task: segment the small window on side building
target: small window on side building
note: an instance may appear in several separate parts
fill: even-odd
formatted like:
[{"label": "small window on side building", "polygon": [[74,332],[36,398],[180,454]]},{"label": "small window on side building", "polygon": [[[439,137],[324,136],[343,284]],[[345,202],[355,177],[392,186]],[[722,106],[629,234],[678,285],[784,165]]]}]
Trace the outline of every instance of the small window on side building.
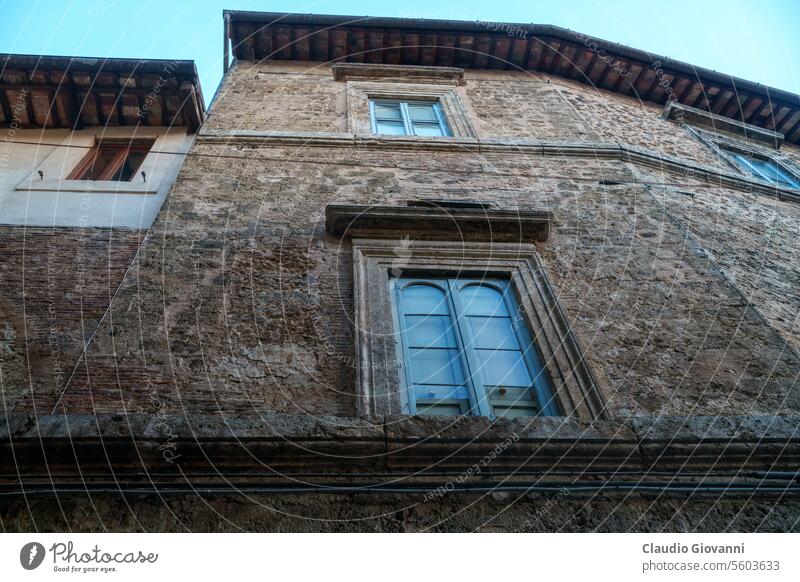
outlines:
[{"label": "small window on side building", "polygon": [[71,180],[112,181],[132,181],[153,144],[152,140],[143,141],[139,140],[102,140],[97,143],[86,155],[70,174],[67,178]]}]

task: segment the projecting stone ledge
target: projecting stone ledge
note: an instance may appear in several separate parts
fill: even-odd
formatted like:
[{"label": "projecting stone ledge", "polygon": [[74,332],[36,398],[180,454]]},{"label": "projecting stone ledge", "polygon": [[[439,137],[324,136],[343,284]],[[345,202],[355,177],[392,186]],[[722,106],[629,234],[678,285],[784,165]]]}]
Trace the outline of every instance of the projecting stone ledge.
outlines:
[{"label": "projecting stone ledge", "polygon": [[383,206],[330,204],[326,208],[326,229],[328,233],[337,236],[367,236],[371,234],[380,235],[392,233],[424,233],[427,239],[434,237],[439,239],[505,242],[519,242],[544,241],[548,239],[553,216],[551,212],[534,210],[504,210],[487,207],[440,206],[433,204],[426,206]]}]

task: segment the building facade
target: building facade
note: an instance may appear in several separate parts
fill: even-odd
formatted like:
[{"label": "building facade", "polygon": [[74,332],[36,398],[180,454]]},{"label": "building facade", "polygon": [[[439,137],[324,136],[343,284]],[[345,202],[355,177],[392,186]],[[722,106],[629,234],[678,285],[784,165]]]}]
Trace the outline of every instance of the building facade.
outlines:
[{"label": "building facade", "polygon": [[[6,530],[305,531],[797,531],[800,518],[797,482],[800,350],[797,314],[800,309],[800,101],[797,96],[553,27],[509,24],[225,12],[225,77],[198,133],[178,139],[188,152],[170,189],[139,203],[141,219],[108,223],[52,225],[43,218],[29,225],[18,185],[3,191],[4,287],[2,357],[4,490],[0,518]],[[73,177],[83,171],[81,154],[19,167],[27,193],[59,168]],[[55,338],[40,317],[64,308]],[[16,158],[40,154],[14,147]]]}]

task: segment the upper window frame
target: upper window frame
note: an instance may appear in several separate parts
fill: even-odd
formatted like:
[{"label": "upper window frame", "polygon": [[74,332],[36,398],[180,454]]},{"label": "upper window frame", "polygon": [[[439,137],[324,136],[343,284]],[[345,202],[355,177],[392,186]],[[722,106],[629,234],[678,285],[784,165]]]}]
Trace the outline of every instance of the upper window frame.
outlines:
[{"label": "upper window frame", "polygon": [[[99,139],[67,176],[66,180],[89,181],[95,182],[99,181],[128,182],[133,181],[143,164],[146,157],[150,152],[154,144],[155,139]],[[131,153],[143,154],[141,159],[129,178],[125,180],[113,178],[120,171]],[[103,152],[112,152],[113,156],[111,160],[96,178],[86,176],[97,159]]]},{"label": "upper window frame", "polygon": [[[453,82],[433,83],[429,81],[416,83],[394,79],[364,81],[346,80],[347,131],[366,138],[391,138],[399,140],[421,140],[438,139],[448,141],[463,138],[473,139],[478,136],[470,121],[474,114],[468,107],[469,100],[465,87]],[[449,134],[446,138],[409,135],[399,135],[375,134],[371,123],[370,100],[382,101],[409,101],[418,100],[438,103],[449,129]]]},{"label": "upper window frame", "polygon": [[[796,191],[800,188],[800,173],[792,163],[774,149],[756,143],[752,140],[745,141],[717,133],[713,133],[694,127],[686,126],[686,130],[696,139],[714,152],[727,164],[749,180],[775,188]],[[799,186],[790,186],[773,180],[756,169],[751,165],[739,160],[736,156],[743,156],[773,163],[783,172],[789,176]]]},{"label": "upper window frame", "polygon": [[[378,131],[378,123],[383,122],[397,121],[379,119],[376,110],[377,105],[398,106],[405,136],[428,137],[453,137],[453,133],[447,120],[446,116],[438,99],[391,99],[369,98],[369,107],[370,122],[372,133],[376,135],[398,135],[396,134],[384,134]],[[441,136],[432,136],[416,133],[415,123],[411,117],[409,106],[418,104],[430,105],[436,119],[436,124],[424,122],[425,125],[438,126]]]}]

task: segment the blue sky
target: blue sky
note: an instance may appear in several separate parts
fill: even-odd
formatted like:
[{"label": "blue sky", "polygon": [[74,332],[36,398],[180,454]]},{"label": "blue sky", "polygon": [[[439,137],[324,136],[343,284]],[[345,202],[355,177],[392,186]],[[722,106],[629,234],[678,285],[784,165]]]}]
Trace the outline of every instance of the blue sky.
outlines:
[{"label": "blue sky", "polygon": [[151,0],[0,0],[0,52],[130,58],[184,58],[196,60],[207,104],[211,99],[222,74],[222,8],[266,11],[414,17],[552,24],[790,91],[800,94],[800,50],[796,37],[800,22],[800,3],[795,0],[705,0],[701,2],[650,0],[565,1],[505,0],[501,2],[410,0],[395,3],[351,0],[283,1],[228,0],[187,1]]}]

